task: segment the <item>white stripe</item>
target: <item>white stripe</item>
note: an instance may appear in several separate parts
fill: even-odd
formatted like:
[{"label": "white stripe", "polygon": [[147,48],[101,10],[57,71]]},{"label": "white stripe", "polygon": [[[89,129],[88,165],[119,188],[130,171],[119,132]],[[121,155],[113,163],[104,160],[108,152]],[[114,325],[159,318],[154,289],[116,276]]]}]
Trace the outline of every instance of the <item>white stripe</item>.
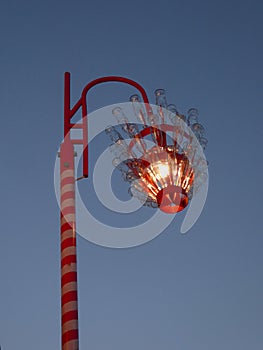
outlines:
[{"label": "white stripe", "polygon": [[61,272],[62,278],[63,276],[63,275],[69,272],[76,272],[77,270],[77,265],[76,263],[72,263],[69,265],[64,265],[66,266],[62,267]]},{"label": "white stripe", "polygon": [[79,350],[78,340],[71,340],[67,342],[66,342],[63,348],[63,350]]},{"label": "white stripe", "polygon": [[77,282],[72,282],[68,283],[62,287],[62,295],[63,295],[68,292],[72,291],[76,291],[77,289]]},{"label": "white stripe", "polygon": [[74,234],[73,229],[69,229],[61,233],[61,243],[66,239],[73,237],[74,237]]},{"label": "white stripe", "polygon": [[63,315],[68,312],[77,310],[78,309],[77,302],[78,301],[71,301],[63,305],[62,310],[62,315]]},{"label": "white stripe", "polygon": [[61,259],[62,259],[67,256],[71,255],[75,255],[76,253],[76,247],[72,246],[68,247],[62,250],[61,255]]},{"label": "white stripe", "polygon": [[61,191],[61,195],[62,195],[68,192],[74,192],[75,190],[75,185],[73,184],[64,184],[66,185],[62,186]]},{"label": "white stripe", "polygon": [[75,214],[73,213],[68,214],[64,215],[64,220],[65,220],[64,224],[65,223],[75,222]]},{"label": "white stripe", "polygon": [[61,210],[62,210],[68,207],[74,207],[75,205],[75,198],[69,198],[64,200],[63,200],[61,204]]},{"label": "white stripe", "polygon": [[66,217],[62,217],[61,220],[61,226],[65,224],[65,223],[69,223],[68,222],[65,218]]},{"label": "white stripe", "polygon": [[76,320],[71,320],[69,321],[65,322],[67,323],[63,323],[62,333],[64,334],[66,332],[71,330],[75,330],[78,329],[78,321]]},{"label": "white stripe", "polygon": [[[60,179],[63,180],[66,178],[70,177],[74,177],[74,170],[72,169],[66,169],[68,170],[64,170],[60,176]],[[74,180],[75,182],[75,179]]]}]

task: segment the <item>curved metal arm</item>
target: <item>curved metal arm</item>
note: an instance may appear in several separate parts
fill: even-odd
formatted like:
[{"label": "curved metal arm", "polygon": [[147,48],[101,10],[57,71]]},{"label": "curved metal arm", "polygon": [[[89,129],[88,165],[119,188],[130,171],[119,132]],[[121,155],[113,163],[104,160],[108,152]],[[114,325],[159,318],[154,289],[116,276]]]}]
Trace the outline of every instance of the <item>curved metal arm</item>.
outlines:
[{"label": "curved metal arm", "polygon": [[[107,82],[119,82],[124,83],[130,85],[134,87],[141,93],[143,101],[144,101],[147,114],[151,116],[152,111],[146,92],[142,86],[136,82],[130,79],[122,77],[114,76],[102,77],[94,80],[88,83],[84,88],[82,92],[81,97],[77,102],[71,109],[70,105],[70,73],[66,71],[65,75],[64,98],[64,137],[68,136],[72,128],[82,129],[83,133],[83,140],[72,140],[73,144],[83,144],[83,177],[88,177],[88,135],[87,118],[88,114],[86,97],[89,90],[93,87],[99,84]],[[72,124],[71,121],[72,118],[79,109],[80,107],[82,110],[82,122],[79,124]]]}]

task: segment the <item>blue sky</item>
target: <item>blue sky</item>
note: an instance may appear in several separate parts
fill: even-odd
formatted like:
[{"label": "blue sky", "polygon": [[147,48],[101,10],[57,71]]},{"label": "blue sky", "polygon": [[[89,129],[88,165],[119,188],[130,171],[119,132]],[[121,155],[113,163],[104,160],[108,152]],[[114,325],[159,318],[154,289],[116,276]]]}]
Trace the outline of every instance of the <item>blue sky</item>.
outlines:
[{"label": "blue sky", "polygon": [[[1,96],[1,219],[0,269],[1,277],[0,342],[3,350],[60,348],[59,211],[53,189],[53,167],[57,149],[62,137],[63,111],[63,71],[72,71],[72,101],[78,99],[84,85],[92,79],[106,75],[122,75],[141,82],[153,103],[155,88],[166,88],[169,102],[175,103],[183,113],[191,106],[199,107],[201,121],[205,125],[209,142],[207,157],[209,161],[210,185],[206,206],[196,225],[184,237],[178,233],[183,216],[178,217],[158,238],[137,248],[118,250],[99,247],[78,237],[80,318],[80,349],[132,349],[229,350],[262,349],[263,342],[262,331],[263,314],[262,247],[263,242],[261,224],[262,124],[262,1],[154,1],[149,2],[101,1],[20,1],[15,0],[2,3],[0,12],[1,40],[0,76]],[[127,101],[134,89],[116,84],[97,87],[89,94],[88,103],[90,111],[114,103]],[[93,187],[89,178],[86,189]],[[96,202],[94,210],[100,212],[100,208]]]}]

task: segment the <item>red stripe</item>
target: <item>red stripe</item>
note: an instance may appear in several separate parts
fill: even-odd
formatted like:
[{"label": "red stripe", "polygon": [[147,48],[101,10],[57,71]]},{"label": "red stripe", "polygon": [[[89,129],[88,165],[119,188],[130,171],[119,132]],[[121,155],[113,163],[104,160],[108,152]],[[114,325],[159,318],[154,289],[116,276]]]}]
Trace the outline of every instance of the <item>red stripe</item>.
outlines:
[{"label": "red stripe", "polygon": [[[69,292],[68,292],[63,295],[62,296],[61,300],[62,304],[62,306],[69,302],[76,301],[77,303],[77,291],[71,291]],[[77,306],[76,307],[77,309]]]},{"label": "red stripe", "polygon": [[77,340],[78,338],[78,330],[72,330],[65,332],[62,336],[62,345],[63,345],[67,342],[71,340]]},{"label": "red stripe", "polygon": [[75,263],[76,263],[76,255],[69,255],[67,256],[61,260],[61,267],[62,267],[68,264]]},{"label": "red stripe", "polygon": [[71,185],[75,184],[75,180],[73,176],[69,176],[65,178],[61,181],[61,182],[60,188],[62,189],[62,187],[68,184],[73,184]]},{"label": "red stripe", "polygon": [[68,191],[61,195],[61,202],[62,202],[67,199],[75,199],[75,193],[72,191]]},{"label": "red stripe", "polygon": [[78,320],[78,311],[76,310],[71,310],[73,311],[66,312],[66,313],[62,315],[62,323],[63,323],[73,320]]},{"label": "red stripe", "polygon": [[61,251],[65,249],[66,248],[71,247],[75,247],[76,245],[76,239],[75,237],[72,237],[68,238],[62,241],[61,244]]},{"label": "red stripe", "polygon": [[68,272],[64,274],[61,278],[61,282],[62,286],[63,286],[68,283],[73,282],[77,282],[77,272],[75,271],[71,271],[73,272]]},{"label": "red stripe", "polygon": [[64,216],[68,214],[75,214],[75,206],[68,206],[66,207],[63,209],[62,210],[63,217]]},{"label": "red stripe", "polygon": [[[72,226],[73,227],[75,223],[73,222],[65,222],[61,227],[61,231],[62,233],[68,230],[72,230]],[[63,218],[63,215],[62,216]]]}]

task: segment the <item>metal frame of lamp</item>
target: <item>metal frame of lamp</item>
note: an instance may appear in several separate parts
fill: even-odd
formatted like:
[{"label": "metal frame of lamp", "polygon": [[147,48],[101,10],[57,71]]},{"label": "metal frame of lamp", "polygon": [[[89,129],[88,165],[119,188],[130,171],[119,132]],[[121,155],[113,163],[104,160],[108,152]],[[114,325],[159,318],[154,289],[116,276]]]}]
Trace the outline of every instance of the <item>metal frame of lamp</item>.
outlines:
[{"label": "metal frame of lamp", "polygon": [[[157,207],[168,213],[174,213],[184,209],[188,203],[189,191],[195,179],[194,168],[186,154],[179,152],[180,145],[176,141],[171,144],[167,142],[170,133],[182,132],[174,125],[169,125],[164,122],[164,112],[166,105],[163,89],[155,90],[158,104],[158,112],[162,122],[157,123],[156,118],[145,91],[141,85],[131,79],[115,76],[103,77],[92,81],[86,85],[82,91],[80,99],[71,108],[70,93],[70,73],[66,71],[64,79],[64,139],[60,148],[60,205],[61,211],[60,215],[61,221],[61,338],[62,350],[79,350],[78,313],[76,229],[75,187],[77,180],[88,177],[88,114],[86,98],[88,91],[93,87],[99,84],[109,82],[121,82],[134,87],[140,92],[143,102],[143,109],[137,94],[130,98],[139,121],[144,127],[139,133],[135,126],[125,119],[121,120],[122,126],[128,133],[131,141],[127,147],[128,160],[122,161],[120,157],[115,165],[121,169],[127,181],[135,180],[133,191],[146,194],[147,200],[153,207]],[[76,180],[74,162],[75,152],[74,145],[83,145],[83,175]],[[113,127],[108,133],[121,152],[121,146],[123,146],[123,139]],[[147,148],[144,138],[150,134],[155,144],[152,148]],[[82,130],[82,138],[78,139],[73,138],[70,131],[74,129]],[[72,119],[81,108],[82,118],[80,123],[73,123]],[[139,146],[142,150],[143,156],[137,159],[132,148]],[[184,117],[176,111],[175,105],[170,105],[170,110],[173,119],[175,115],[180,118]],[[198,125],[195,113],[190,113],[188,117],[193,119],[191,123],[193,128]],[[112,113],[117,117],[123,115],[119,108]]]}]

